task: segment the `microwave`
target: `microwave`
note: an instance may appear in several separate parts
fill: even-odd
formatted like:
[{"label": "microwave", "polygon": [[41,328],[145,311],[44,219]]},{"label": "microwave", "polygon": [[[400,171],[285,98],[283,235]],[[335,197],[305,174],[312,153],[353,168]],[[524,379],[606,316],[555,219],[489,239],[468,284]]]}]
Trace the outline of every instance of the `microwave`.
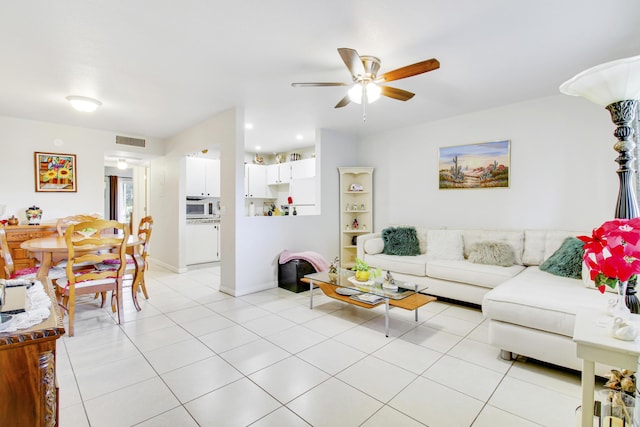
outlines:
[{"label": "microwave", "polygon": [[186,219],[203,219],[214,218],[214,203],[210,201],[198,200],[186,200]]}]

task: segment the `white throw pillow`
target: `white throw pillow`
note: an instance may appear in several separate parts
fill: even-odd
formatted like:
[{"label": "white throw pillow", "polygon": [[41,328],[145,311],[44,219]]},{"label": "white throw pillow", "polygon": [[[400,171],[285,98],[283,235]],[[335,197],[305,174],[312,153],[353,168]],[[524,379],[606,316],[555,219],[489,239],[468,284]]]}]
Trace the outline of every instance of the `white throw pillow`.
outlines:
[{"label": "white throw pillow", "polygon": [[382,238],[372,238],[365,241],[364,245],[364,249],[365,253],[373,255],[382,253],[384,249],[384,242]]},{"label": "white throw pillow", "polygon": [[458,230],[453,230],[444,229],[440,230],[427,230],[427,260],[464,260],[462,231]]}]

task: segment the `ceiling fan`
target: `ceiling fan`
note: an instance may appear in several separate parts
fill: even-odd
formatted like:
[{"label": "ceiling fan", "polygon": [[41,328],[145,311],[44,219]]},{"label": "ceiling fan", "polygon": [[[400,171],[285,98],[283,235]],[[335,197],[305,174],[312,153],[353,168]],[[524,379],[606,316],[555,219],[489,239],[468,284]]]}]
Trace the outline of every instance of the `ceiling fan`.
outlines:
[{"label": "ceiling fan", "polygon": [[352,102],[359,103],[371,103],[378,99],[381,95],[403,101],[411,99],[415,94],[408,91],[379,84],[398,80],[427,72],[440,68],[439,60],[433,58],[387,72],[381,75],[377,75],[381,62],[379,58],[372,56],[359,55],[356,50],[348,48],[337,48],[338,52],[352,75],[353,83],[335,82],[292,83],[293,87],[352,86],[345,97],[336,104],[334,108],[341,108]]}]

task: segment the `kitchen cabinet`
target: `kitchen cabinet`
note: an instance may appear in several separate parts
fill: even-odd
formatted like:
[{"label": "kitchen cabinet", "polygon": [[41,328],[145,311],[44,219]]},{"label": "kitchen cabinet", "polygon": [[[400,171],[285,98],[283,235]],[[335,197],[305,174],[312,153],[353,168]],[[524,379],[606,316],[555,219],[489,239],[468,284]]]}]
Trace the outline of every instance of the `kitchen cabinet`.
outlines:
[{"label": "kitchen cabinet", "polygon": [[339,167],[340,180],[340,200],[339,204],[340,214],[340,263],[342,268],[350,268],[354,266],[357,255],[357,236],[369,233],[373,230],[373,201],[372,197],[373,191],[373,182],[372,178],[374,167]]},{"label": "kitchen cabinet", "polygon": [[280,184],[289,183],[291,179],[292,170],[291,167],[291,162],[285,162],[283,163],[270,165],[266,166],[267,172],[267,185],[276,185]]},{"label": "kitchen cabinet", "polygon": [[220,197],[220,161],[217,159],[209,159],[198,157],[186,157],[186,195],[194,197]]},{"label": "kitchen cabinet", "polygon": [[310,158],[297,161],[291,162],[291,180],[315,177],[315,158]]},{"label": "kitchen cabinet", "polygon": [[276,185],[288,183],[295,179],[299,179],[313,177],[315,176],[315,158],[310,158],[297,161],[287,162],[267,166],[267,185]]},{"label": "kitchen cabinet", "polygon": [[245,164],[245,198],[265,198],[270,197],[268,194],[266,181],[267,173],[267,169],[264,165]]},{"label": "kitchen cabinet", "polygon": [[293,179],[289,185],[289,194],[295,206],[311,206],[316,204],[316,181],[315,177],[306,177],[308,178]]},{"label": "kitchen cabinet", "polygon": [[186,229],[186,265],[196,264],[219,261],[220,257],[219,232],[219,222],[212,223],[199,223],[187,224]]}]

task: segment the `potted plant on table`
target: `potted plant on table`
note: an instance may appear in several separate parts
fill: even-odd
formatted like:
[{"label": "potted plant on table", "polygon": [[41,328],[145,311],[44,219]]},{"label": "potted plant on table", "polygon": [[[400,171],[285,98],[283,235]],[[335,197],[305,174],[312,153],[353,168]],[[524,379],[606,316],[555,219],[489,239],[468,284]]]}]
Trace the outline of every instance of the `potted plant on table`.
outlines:
[{"label": "potted plant on table", "polygon": [[381,271],[379,268],[372,270],[368,264],[362,260],[356,257],[356,263],[352,270],[356,272],[355,275],[356,280],[363,282],[365,282],[381,275]]},{"label": "potted plant on table", "polygon": [[[613,311],[613,316],[628,319],[630,315],[629,307],[625,304],[627,284],[631,280],[635,280],[640,272],[640,218],[632,219],[618,219],[607,221],[593,231],[592,236],[578,236],[584,243],[584,251],[583,260],[590,272],[590,278],[594,281],[600,292],[604,292],[606,286],[613,288],[618,287],[618,302]],[[635,298],[633,298],[633,312],[640,311]]]},{"label": "potted plant on table", "polygon": [[329,266],[328,273],[329,280],[332,282],[335,282],[338,276],[339,258],[336,256],[330,264]]}]

